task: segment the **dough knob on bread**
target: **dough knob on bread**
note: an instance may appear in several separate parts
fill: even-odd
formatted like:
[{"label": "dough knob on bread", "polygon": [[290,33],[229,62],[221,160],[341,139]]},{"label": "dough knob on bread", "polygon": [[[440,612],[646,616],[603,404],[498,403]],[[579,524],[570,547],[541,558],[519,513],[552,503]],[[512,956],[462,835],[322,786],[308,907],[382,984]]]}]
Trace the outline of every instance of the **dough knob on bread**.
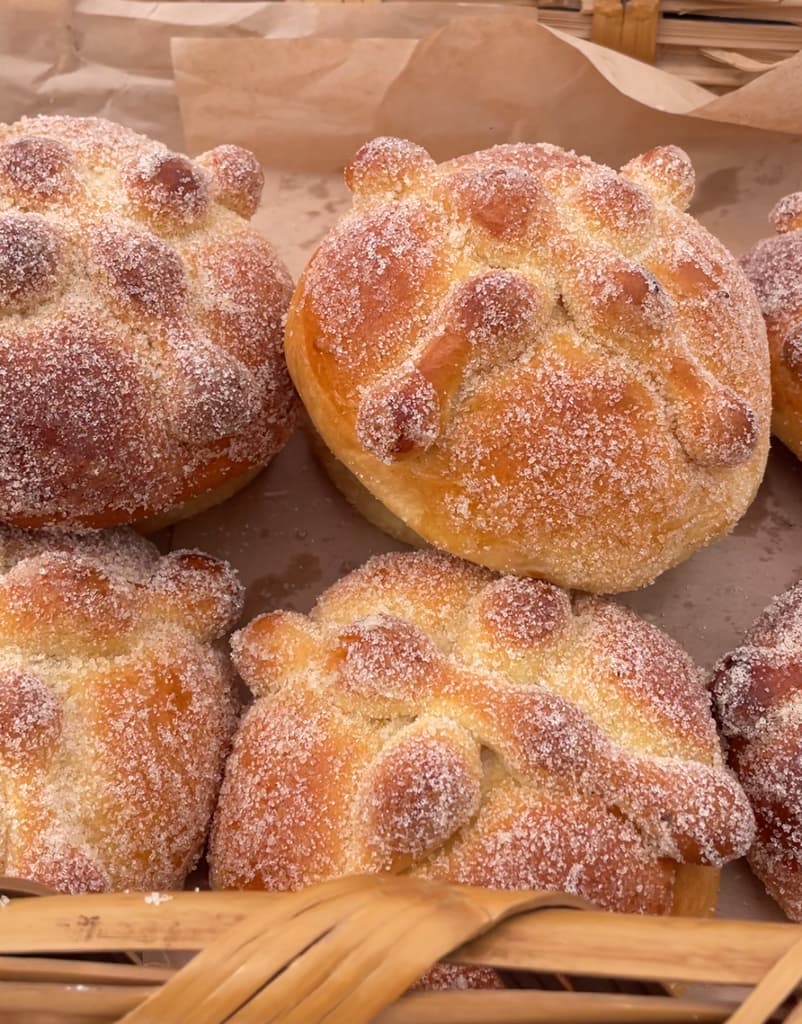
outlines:
[{"label": "dough knob on bread", "polygon": [[387,462],[415,450],[425,450],[435,441],[439,432],[440,414],[438,395],[432,383],[414,366],[408,369],[403,368],[391,378],[366,393],[360,404],[356,427],[362,445],[379,458]]},{"label": "dough knob on bread", "polygon": [[40,765],[48,762],[61,733],[62,714],[60,705],[46,684],[36,674],[7,668],[0,676],[0,760],[8,764],[25,762]]},{"label": "dough knob on bread", "polygon": [[190,225],[207,212],[209,199],[206,179],[188,158],[182,155],[154,150],[133,158],[122,170],[123,181],[130,200],[146,218],[172,226]]},{"label": "dough knob on bread", "polygon": [[622,176],[611,173],[588,178],[576,189],[575,200],[578,212],[592,233],[598,235],[601,239],[626,253],[634,253],[647,244],[656,227],[655,205],[646,189]]},{"label": "dough knob on bread", "polygon": [[771,212],[769,218],[778,233],[783,233],[802,228],[802,192],[797,192],[787,195],[777,203]]},{"label": "dough knob on bread", "polygon": [[696,182],[694,169],[687,153],[679,147],[672,145],[656,147],[644,154],[633,159],[622,168],[621,175],[638,183],[658,199],[670,202],[681,210],[687,209],[694,194]]},{"label": "dough knob on bread", "polygon": [[40,206],[46,207],[50,202],[61,200],[77,190],[76,168],[71,149],[63,142],[57,139],[32,133],[19,138],[11,138],[0,143],[0,179],[6,192],[15,197],[21,209]]},{"label": "dough knob on bread", "polygon": [[264,185],[264,174],[260,164],[253,153],[239,146],[223,144],[196,157],[196,163],[207,171],[214,197],[218,202],[245,218],[251,218],[258,208]]},{"label": "dough knob on bread", "polygon": [[676,435],[688,457],[700,466],[714,468],[740,465],[748,461],[758,441],[759,426],[756,414],[747,401],[733,389],[724,386],[682,358],[675,358],[667,375],[667,386],[676,403]]},{"label": "dough knob on bread", "polygon": [[0,313],[24,312],[29,306],[54,298],[65,269],[62,233],[39,214],[0,214]]},{"label": "dough knob on bread", "polygon": [[607,337],[618,344],[634,348],[654,347],[666,343],[673,326],[673,307],[670,297],[652,273],[634,261],[619,257],[611,259],[598,250],[585,256],[578,252],[574,255],[576,274],[566,281],[562,291],[564,304],[580,329]]},{"label": "dough knob on bread", "polygon": [[492,270],[455,285],[439,320],[432,325],[431,337],[412,361],[362,396],[357,419],[357,434],[363,446],[385,462],[416,450],[426,450],[436,441],[447,418],[450,404],[471,374],[517,358],[545,325],[548,317],[548,303],[532,282],[519,274],[504,270]]},{"label": "dough knob on bread", "polygon": [[480,167],[470,169],[458,170],[449,181],[441,183],[443,201],[453,207],[455,215],[465,222],[474,233],[474,245],[480,250],[487,246],[491,249],[495,246],[532,247],[556,241],[556,211],[547,191],[532,174],[523,168],[499,166]]},{"label": "dough knob on bread", "polygon": [[435,163],[423,148],[405,140],[386,137],[379,137],[367,143],[359,149],[345,169],[345,181],[349,189],[360,198],[373,197],[388,193],[397,193],[434,169]]}]

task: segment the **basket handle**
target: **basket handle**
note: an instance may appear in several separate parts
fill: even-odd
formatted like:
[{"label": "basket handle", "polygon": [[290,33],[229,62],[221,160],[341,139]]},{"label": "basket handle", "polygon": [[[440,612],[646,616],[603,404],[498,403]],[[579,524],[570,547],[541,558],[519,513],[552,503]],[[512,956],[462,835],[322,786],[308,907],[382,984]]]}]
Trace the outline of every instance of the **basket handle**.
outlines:
[{"label": "basket handle", "polygon": [[192,1020],[194,1024],[255,1024],[270,1020],[303,1022],[324,1019],[331,1024],[352,1024],[369,1021],[398,998],[436,961],[508,917],[553,907],[584,908],[588,904],[567,896],[472,889],[391,876],[371,876],[359,879],[347,879],[286,895],[281,905],[250,915],[209,945],[177,975],[122,1019],[127,1024],[155,1024],[169,1020]]}]

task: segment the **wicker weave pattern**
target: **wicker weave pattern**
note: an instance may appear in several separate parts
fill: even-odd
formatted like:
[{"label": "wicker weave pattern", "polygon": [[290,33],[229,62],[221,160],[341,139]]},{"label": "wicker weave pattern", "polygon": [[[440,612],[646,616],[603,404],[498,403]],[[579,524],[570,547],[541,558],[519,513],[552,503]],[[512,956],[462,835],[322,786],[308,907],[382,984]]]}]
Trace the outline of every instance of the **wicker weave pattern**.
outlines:
[{"label": "wicker weave pattern", "polygon": [[[802,1004],[785,1003],[802,979],[802,933],[796,925],[672,918],[661,919],[597,913],[574,897],[544,893],[497,892],[387,875],[338,880],[296,893],[195,893],[106,895],[13,900],[0,908],[0,1020],[3,1024],[124,1021],[128,1024],[262,1024],[266,1022],[348,1024],[372,1021],[382,1024],[550,1022],[717,1022],[752,1024],[777,1020],[802,1021]],[[530,990],[404,993],[422,972],[439,958],[506,969],[606,978],[751,986],[741,1006],[710,996],[628,995],[608,984],[606,992]],[[184,969],[56,959],[54,954],[117,952],[129,950],[200,950]],[[8,880],[0,880],[0,892],[14,891]]]}]

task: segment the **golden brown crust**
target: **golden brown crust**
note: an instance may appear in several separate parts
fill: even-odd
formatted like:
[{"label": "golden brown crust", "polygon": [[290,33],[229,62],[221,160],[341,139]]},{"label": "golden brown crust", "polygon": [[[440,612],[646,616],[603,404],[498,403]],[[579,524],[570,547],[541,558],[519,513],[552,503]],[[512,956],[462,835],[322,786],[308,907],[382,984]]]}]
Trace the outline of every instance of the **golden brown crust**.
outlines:
[{"label": "golden brown crust", "polygon": [[160,558],[156,548],[133,533],[124,530],[85,534],[1,528],[0,540],[0,873],[34,878],[60,891],[179,888],[201,853],[234,723],[231,668],[214,645],[232,626],[241,611],[242,591],[229,567],[199,552],[181,551]]},{"label": "golden brown crust", "polygon": [[364,871],[408,872],[490,886],[568,889],[608,908],[669,913],[678,901],[675,883],[678,865],[719,865],[743,853],[754,835],[751,811],[736,781],[724,766],[701,674],[682,650],[664,634],[607,599],[574,596],[547,582],[499,575],[432,552],[375,557],[325,592],[309,616],[281,611],[258,617],[233,638],[234,661],[257,697],[234,742],[209,847],[213,884],[218,887],[295,888],[335,875]]},{"label": "golden brown crust", "polygon": [[550,145],[502,146],[438,165],[418,147],[400,140],[378,139],[359,150],[345,176],[354,192],[354,210],[324,239],[295,291],[284,342],[291,372],[318,432],[337,458],[406,526],[437,547],[489,566],[595,591],[617,591],[643,584],[732,527],[753,497],[764,469],[768,446],[769,394],[765,333],[750,285],[728,252],[682,210],[692,193],[693,173],[686,155],[671,146],[631,161],[620,174]]},{"label": "golden brown crust", "polygon": [[802,192],[796,192],[786,196],[777,203],[771,212],[769,218],[778,233],[782,233],[802,228]]},{"label": "golden brown crust", "polygon": [[781,200],[771,212],[770,219],[778,234],[760,242],[742,258],[742,264],[757,293],[767,328],[771,361],[773,409],[772,430],[798,458],[802,458],[802,193],[794,193]]},{"label": "golden brown crust", "polygon": [[695,190],[695,173],[688,154],[679,147],[671,145],[657,147],[633,159],[623,167],[621,172],[623,176],[639,184],[650,193],[668,202],[682,210],[686,210],[690,203]]},{"label": "golden brown crust", "polygon": [[282,319],[290,297],[291,280],[268,243],[247,226],[261,193],[262,173],[252,154],[227,145],[192,160],[119,126],[102,120],[43,116],[0,128],[0,518],[17,526],[52,525],[101,527],[161,516],[266,464],[285,441],[295,422],[298,406],[282,355]]},{"label": "golden brown crust", "polygon": [[772,602],[744,638],[744,643],[720,661],[714,677],[713,692],[723,732],[728,741],[730,761],[751,801],[757,824],[756,839],[748,854],[751,867],[789,917],[802,922],[802,718],[802,584],[797,584]]},{"label": "golden brown crust", "polygon": [[376,527],[396,539],[413,547],[424,547],[427,543],[395,516],[333,455],[320,438],[316,431],[310,428],[308,434],[313,453],[319,461],[329,478],[351,505]]},{"label": "golden brown crust", "polygon": [[238,146],[224,144],[199,156],[195,162],[208,171],[211,177],[212,193],[217,201],[247,219],[251,218],[258,207],[264,184],[264,176],[261,166],[253,153]]},{"label": "golden brown crust", "polygon": [[133,526],[140,533],[146,536],[150,536],[176,523],[199,514],[226,501],[253,481],[262,471],[261,467],[256,467],[236,476],[228,478],[225,483],[170,509],[164,513],[137,521]]}]

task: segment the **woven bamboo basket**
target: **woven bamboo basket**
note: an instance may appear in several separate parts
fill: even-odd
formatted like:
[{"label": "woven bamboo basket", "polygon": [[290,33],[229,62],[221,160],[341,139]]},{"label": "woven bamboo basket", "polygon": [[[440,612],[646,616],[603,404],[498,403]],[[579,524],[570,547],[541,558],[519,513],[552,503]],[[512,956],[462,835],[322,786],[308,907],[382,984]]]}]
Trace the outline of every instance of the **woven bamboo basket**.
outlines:
[{"label": "woven bamboo basket", "polygon": [[715,92],[722,93],[740,87],[798,53],[802,47],[802,0],[753,0],[745,3],[729,0],[540,0],[539,19],[543,24],[581,38],[585,38],[655,64],[664,70],[679,75]]},{"label": "woven bamboo basket", "polygon": [[[500,9],[508,7],[537,7],[539,20],[542,24],[582,39],[587,39],[658,66],[717,93],[728,92],[749,82],[802,50],[802,0],[497,0]],[[389,0],[344,0],[348,2],[393,2]],[[488,0],[460,0],[464,3],[484,3]]]},{"label": "woven bamboo basket", "polygon": [[[802,979],[802,931],[797,925],[710,919],[641,917],[598,912],[574,897],[551,893],[491,891],[394,876],[370,876],[338,880],[292,894],[192,892],[16,898],[41,889],[10,879],[0,879],[0,1020],[4,1024],[268,1024],[367,1024],[524,1024],[672,1022],[751,1024],[772,1021],[802,1022],[802,1004],[793,996]],[[520,986],[497,990],[408,991],[424,971],[439,961],[495,967]],[[164,953],[195,953],[182,967],[166,966]],[[154,950],[161,952],[162,964],[153,962]]]}]

